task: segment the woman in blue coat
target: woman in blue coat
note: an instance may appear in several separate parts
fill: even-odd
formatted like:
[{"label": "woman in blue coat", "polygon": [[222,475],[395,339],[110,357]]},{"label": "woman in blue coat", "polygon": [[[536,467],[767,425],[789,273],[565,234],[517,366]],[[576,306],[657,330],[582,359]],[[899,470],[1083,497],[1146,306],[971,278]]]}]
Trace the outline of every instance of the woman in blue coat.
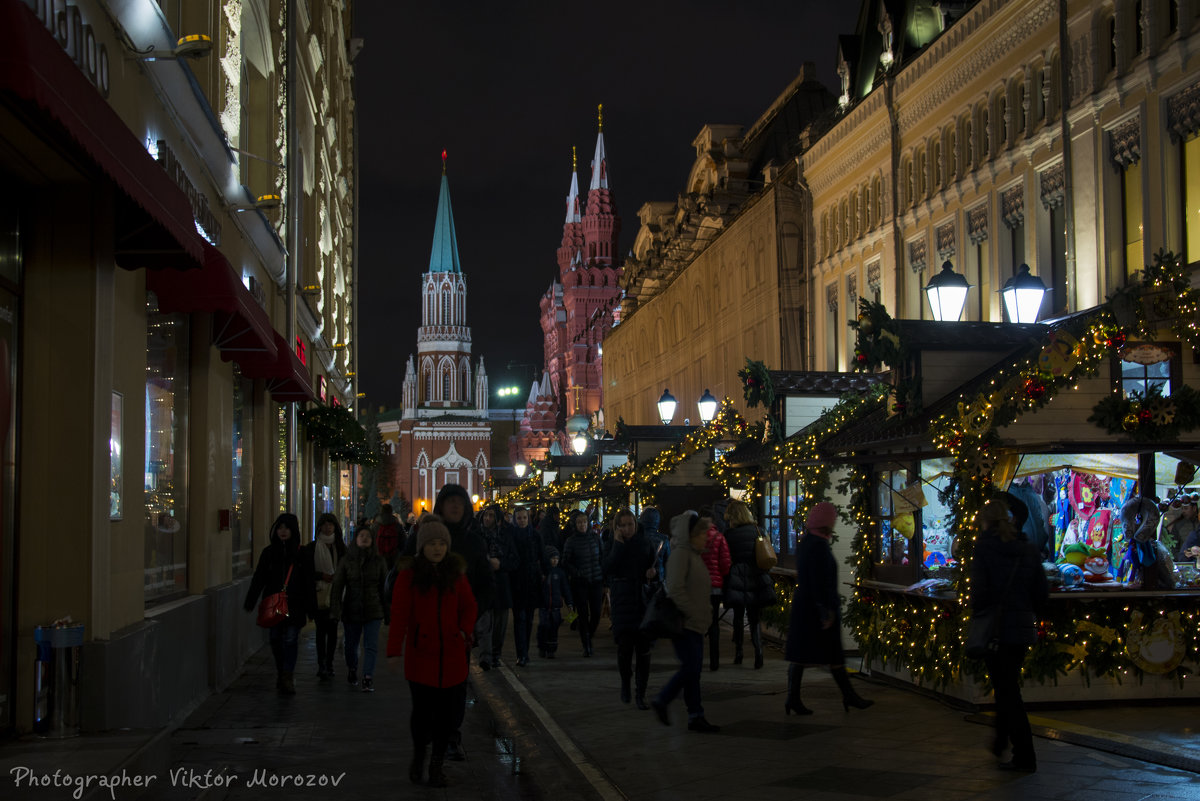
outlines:
[{"label": "woman in blue coat", "polygon": [[837,565],[831,549],[830,541],[838,515],[836,507],[826,501],[813,506],[808,515],[804,533],[797,542],[796,561],[796,583],[784,656],[789,662],[788,687],[785,714],[813,714],[801,701],[801,682],[805,666],[828,666],[842,694],[844,710],[851,708],[866,709],[874,702],[861,698],[851,686],[847,675],[841,638],[840,599],[837,589]]}]

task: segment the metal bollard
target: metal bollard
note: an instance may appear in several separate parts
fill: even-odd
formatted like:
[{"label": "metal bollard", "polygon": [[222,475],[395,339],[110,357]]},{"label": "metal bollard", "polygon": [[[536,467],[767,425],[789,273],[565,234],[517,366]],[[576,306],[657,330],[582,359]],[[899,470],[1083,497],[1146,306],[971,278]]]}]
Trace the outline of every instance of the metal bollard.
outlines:
[{"label": "metal bollard", "polygon": [[70,737],[79,735],[79,668],[80,652],[84,637],[84,625],[37,626],[34,631],[36,647],[34,716],[33,729],[35,733],[48,737]]}]

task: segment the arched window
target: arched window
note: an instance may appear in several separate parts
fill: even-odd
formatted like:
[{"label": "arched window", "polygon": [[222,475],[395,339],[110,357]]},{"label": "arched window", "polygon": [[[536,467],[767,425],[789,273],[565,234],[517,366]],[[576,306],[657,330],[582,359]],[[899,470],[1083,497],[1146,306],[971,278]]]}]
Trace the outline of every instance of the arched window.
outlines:
[{"label": "arched window", "polygon": [[423,401],[427,403],[432,400],[433,394],[433,374],[430,368],[426,367],[424,370],[424,383],[425,389]]},{"label": "arched window", "polygon": [[995,98],[995,117],[997,149],[998,151],[1008,144],[1008,126],[1009,122],[1007,98],[1002,90]]},{"label": "arched window", "polygon": [[1019,138],[1024,135],[1027,122],[1025,109],[1027,102],[1027,96],[1025,82],[1022,77],[1014,80],[1016,84],[1014,93],[1015,99],[1013,110],[1014,127],[1013,130],[1013,138],[1014,142]]},{"label": "arched window", "polygon": [[927,188],[926,155],[924,149],[917,149],[914,160],[914,201],[918,201],[924,199],[927,194]]},{"label": "arched window", "polygon": [[933,176],[931,190],[935,192],[941,189],[943,184],[942,150],[940,141],[935,139],[931,144],[930,157]]},{"label": "arched window", "polygon": [[959,173],[957,153],[957,146],[958,142],[953,124],[946,129],[944,136],[945,146],[944,159],[946,167],[945,172],[947,182],[952,182],[957,180]]},{"label": "arched window", "polygon": [[442,377],[442,401],[448,401],[452,399],[452,375],[451,371],[448,367],[443,370]]},{"label": "arched window", "polygon": [[963,144],[963,159],[964,173],[968,172],[974,169],[975,165],[974,155],[975,151],[974,126],[971,116],[968,114],[963,120],[962,142]]},{"label": "arched window", "polygon": [[872,198],[875,206],[874,219],[876,225],[881,225],[883,220],[883,202],[882,179],[877,175],[873,182],[873,187]]},{"label": "arched window", "polygon": [[989,123],[989,112],[986,104],[982,104],[979,108],[979,124],[980,138],[978,151],[980,164],[990,159],[991,155],[991,133]]},{"label": "arched window", "polygon": [[451,324],[451,300],[449,295],[443,288],[442,303],[442,315],[440,323],[443,325],[447,325]]}]

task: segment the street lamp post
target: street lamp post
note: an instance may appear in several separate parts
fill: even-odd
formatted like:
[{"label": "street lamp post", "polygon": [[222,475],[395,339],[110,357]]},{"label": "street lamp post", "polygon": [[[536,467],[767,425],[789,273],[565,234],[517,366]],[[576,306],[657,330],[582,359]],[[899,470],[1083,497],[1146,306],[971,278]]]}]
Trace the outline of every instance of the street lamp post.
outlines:
[{"label": "street lamp post", "polygon": [[669,390],[665,389],[657,404],[658,409],[661,422],[664,425],[670,425],[675,413],[677,402],[675,397],[669,393]]},{"label": "street lamp post", "polygon": [[712,421],[715,417],[718,405],[717,399],[711,394],[707,387],[698,402],[699,417],[702,425],[706,425]]},{"label": "street lamp post", "polygon": [[1016,274],[1006,282],[1001,292],[1010,322],[1025,323],[1036,323],[1045,292],[1049,291],[1041,279],[1030,274],[1030,267],[1026,264],[1021,264],[1017,269]]},{"label": "street lamp post", "polygon": [[960,319],[970,285],[964,276],[954,272],[952,263],[948,260],[942,264],[942,271],[933,277],[925,288],[928,300],[934,319],[938,321],[956,321]]}]

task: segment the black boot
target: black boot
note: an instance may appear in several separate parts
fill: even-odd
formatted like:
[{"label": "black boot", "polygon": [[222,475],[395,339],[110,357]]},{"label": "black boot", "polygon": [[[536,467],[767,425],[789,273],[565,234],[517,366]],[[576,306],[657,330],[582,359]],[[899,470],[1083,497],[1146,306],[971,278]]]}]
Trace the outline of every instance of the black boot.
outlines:
[{"label": "black boot", "polygon": [[627,676],[622,676],[621,681],[620,700],[624,703],[628,704],[631,700],[631,677]]},{"label": "black boot", "polygon": [[761,669],[764,663],[763,650],[761,638],[761,632],[759,626],[757,624],[750,626],[750,640],[755,652],[754,669]]},{"label": "black boot", "polygon": [[785,714],[790,716],[793,712],[798,715],[812,715],[812,710],[804,706],[801,700],[801,685],[804,667],[799,664],[793,663],[789,665],[788,674],[787,697],[785,703]]},{"label": "black boot", "polygon": [[443,788],[447,786],[447,780],[443,768],[443,757],[435,753],[430,760],[429,768],[428,785],[431,787]]},{"label": "black boot", "polygon": [[743,663],[744,654],[742,645],[740,643],[735,645],[735,653],[733,661],[733,665],[739,665]]},{"label": "black boot", "polygon": [[635,669],[636,685],[635,702],[638,709],[644,711],[650,708],[645,699],[646,692],[650,670],[650,655],[648,652],[644,654],[638,654],[636,658]]},{"label": "black boot", "polygon": [[415,749],[412,761],[410,764],[409,776],[411,783],[419,783],[422,781],[425,761],[426,757],[426,746],[420,746]]},{"label": "black boot", "polygon": [[865,709],[873,705],[874,701],[862,698],[855,691],[850,683],[847,672],[843,666],[835,666],[830,669],[833,677],[842,694],[844,710],[847,711],[852,707],[859,709]]}]

